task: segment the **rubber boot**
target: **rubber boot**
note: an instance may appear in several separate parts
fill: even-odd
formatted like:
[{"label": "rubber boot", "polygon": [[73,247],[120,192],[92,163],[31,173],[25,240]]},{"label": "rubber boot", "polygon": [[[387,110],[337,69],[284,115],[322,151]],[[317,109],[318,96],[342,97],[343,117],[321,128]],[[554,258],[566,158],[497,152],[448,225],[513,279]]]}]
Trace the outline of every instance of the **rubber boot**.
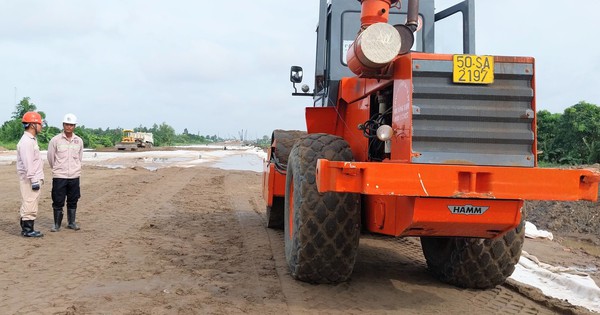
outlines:
[{"label": "rubber boot", "polygon": [[75,223],[76,219],[76,208],[70,208],[72,209],[67,209],[68,224],[67,228],[74,230],[78,230],[80,229],[78,225]]},{"label": "rubber boot", "polygon": [[62,209],[53,209],[54,221],[54,225],[52,229],[51,228],[51,232],[57,232],[59,231],[61,226],[64,213]]},{"label": "rubber boot", "polygon": [[23,235],[21,236],[25,236],[25,234],[29,231],[27,227],[24,223],[24,220],[20,219],[19,218],[21,228],[22,230],[21,234]]},{"label": "rubber boot", "polygon": [[37,231],[34,230],[34,220],[23,220],[22,223],[24,226],[24,231],[23,229],[22,235],[25,237],[43,237],[43,235],[41,232]]}]

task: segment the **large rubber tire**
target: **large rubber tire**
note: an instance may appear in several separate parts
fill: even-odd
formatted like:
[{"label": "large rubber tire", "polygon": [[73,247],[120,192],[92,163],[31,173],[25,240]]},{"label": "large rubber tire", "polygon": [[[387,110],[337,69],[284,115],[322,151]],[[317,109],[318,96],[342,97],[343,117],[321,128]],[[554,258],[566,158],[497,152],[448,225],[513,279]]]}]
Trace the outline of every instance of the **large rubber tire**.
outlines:
[{"label": "large rubber tire", "polygon": [[512,274],[520,257],[523,244],[525,231],[524,226],[524,213],[519,226],[514,230],[507,232],[504,236],[492,239],[437,237],[421,237],[421,243],[423,251],[429,270],[442,281],[459,287],[471,289],[489,289],[501,284]]},{"label": "large rubber tire", "polygon": [[[271,145],[275,144],[274,149],[270,151],[273,156],[269,156],[269,161],[277,161],[282,165],[286,165],[288,160],[289,154],[295,142],[302,137],[306,135],[306,132],[294,130],[274,130],[271,139]],[[284,197],[278,197],[274,196],[272,206],[266,206],[267,224],[267,228],[279,229],[283,229],[284,225],[283,223],[284,219]]]},{"label": "large rubber tire", "polygon": [[291,130],[274,130],[272,134],[271,141],[271,145],[275,144],[275,148],[272,152],[276,157],[281,164],[287,164],[289,155],[296,141],[307,134],[305,131]]},{"label": "large rubber tire", "polygon": [[286,182],[284,235],[286,260],[293,278],[310,283],[336,283],[346,281],[352,273],[358,248],[360,233],[360,195],[352,193],[341,193],[329,192],[321,194],[317,191],[315,179],[316,163],[319,157],[334,161],[353,161],[352,153],[346,141],[339,137],[326,134],[311,134],[300,139],[293,148],[289,156]]}]

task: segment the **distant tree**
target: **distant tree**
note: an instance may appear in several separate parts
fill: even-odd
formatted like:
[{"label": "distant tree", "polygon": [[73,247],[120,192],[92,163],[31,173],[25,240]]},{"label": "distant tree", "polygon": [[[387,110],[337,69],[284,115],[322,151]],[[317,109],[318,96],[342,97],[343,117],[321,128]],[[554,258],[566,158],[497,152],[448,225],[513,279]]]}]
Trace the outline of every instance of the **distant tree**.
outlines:
[{"label": "distant tree", "polygon": [[148,128],[143,126],[140,123],[140,126],[134,129],[137,132],[149,132],[149,129]]},{"label": "distant tree", "polygon": [[552,114],[547,111],[540,111],[537,115],[537,123],[538,149],[544,152],[539,156],[540,161],[553,163],[566,164],[591,164],[600,162],[600,108],[596,105],[582,101],[566,109],[563,114]]},{"label": "distant tree", "polygon": [[[37,106],[30,102],[30,97],[24,97],[15,107],[15,111],[12,113],[11,120],[4,122],[0,129],[0,141],[8,143],[18,141],[21,137],[23,133],[23,126],[21,120],[23,116],[26,112],[33,111],[37,110]],[[42,130],[41,137],[38,139],[41,144],[47,143],[45,130]],[[44,127],[47,127],[46,117],[45,113],[41,111],[37,112],[41,115]]]},{"label": "distant tree", "polygon": [[156,146],[166,146],[173,145],[175,138],[175,132],[174,128],[163,122],[160,126],[154,125],[151,131],[153,133],[154,141]]},{"label": "distant tree", "polygon": [[566,109],[559,124],[560,132],[557,136],[557,143],[562,146],[575,163],[593,163],[600,162],[594,158],[596,154],[595,150],[599,149],[600,141],[600,108],[596,105],[587,103],[582,101],[575,105]]},{"label": "distant tree", "polygon": [[[30,98],[28,97],[24,97],[17,105],[16,103],[16,108],[14,112],[12,114],[11,118],[16,119],[21,119],[26,112],[33,111],[37,111],[37,106],[34,104],[30,102]],[[43,121],[44,119],[44,124],[47,125],[45,121],[46,116],[44,112],[38,111],[42,117]]]},{"label": "distant tree", "polygon": [[38,142],[43,143],[49,143],[52,138],[53,137],[58,134],[62,132],[62,130],[56,127],[48,126],[47,126],[37,135]]},{"label": "distant tree", "polygon": [[271,140],[269,136],[265,135],[261,138],[258,138],[256,141],[256,145],[264,149],[267,149],[271,144]]},{"label": "distant tree", "polygon": [[36,111],[37,109],[36,105],[32,103],[30,103],[30,98],[28,97],[24,97],[17,105],[16,103],[16,108],[15,110],[12,114],[11,118],[16,119],[20,119],[27,112],[32,111]]},{"label": "distant tree", "polygon": [[546,110],[538,111],[537,118],[537,133],[538,149],[541,153],[539,157],[541,161],[550,162],[557,162],[559,158],[559,151],[555,144],[556,137],[559,132],[558,128],[558,124],[562,114],[553,114]]},{"label": "distant tree", "polygon": [[0,128],[0,142],[9,143],[18,141],[23,134],[24,130],[20,119],[13,119],[3,123],[3,124]]}]

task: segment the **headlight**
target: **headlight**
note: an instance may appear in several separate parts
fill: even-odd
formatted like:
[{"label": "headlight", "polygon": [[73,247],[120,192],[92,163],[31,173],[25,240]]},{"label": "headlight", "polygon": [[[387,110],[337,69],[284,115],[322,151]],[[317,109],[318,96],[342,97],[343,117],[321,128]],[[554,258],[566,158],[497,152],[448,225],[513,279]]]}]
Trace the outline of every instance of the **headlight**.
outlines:
[{"label": "headlight", "polygon": [[377,138],[382,141],[385,141],[390,140],[393,134],[393,130],[391,126],[387,125],[381,125],[377,130]]}]

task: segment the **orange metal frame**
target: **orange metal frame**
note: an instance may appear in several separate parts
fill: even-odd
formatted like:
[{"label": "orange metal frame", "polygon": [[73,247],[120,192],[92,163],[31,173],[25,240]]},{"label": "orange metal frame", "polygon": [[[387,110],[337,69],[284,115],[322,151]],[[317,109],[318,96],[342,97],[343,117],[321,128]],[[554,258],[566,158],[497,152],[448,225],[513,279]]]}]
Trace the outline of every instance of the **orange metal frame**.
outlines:
[{"label": "orange metal frame", "polygon": [[275,170],[275,165],[269,162],[272,153],[273,147],[268,149],[267,160],[263,164],[263,197],[267,206],[271,207],[273,204],[273,197],[285,197],[285,183],[286,179],[285,174],[282,174]]},{"label": "orange metal frame", "polygon": [[[393,80],[362,79],[357,77],[345,78],[340,82],[340,96],[336,107],[314,107],[306,109],[307,133],[325,133],[341,136],[348,142],[357,162],[318,161],[316,179],[319,192],[347,192],[364,194],[362,208],[365,220],[362,224],[370,231],[393,236],[452,236],[493,238],[513,229],[520,223],[523,200],[562,200],[566,201],[583,200],[597,201],[600,173],[593,170],[570,170],[512,167],[430,164],[414,164],[410,162],[413,155],[419,152],[412,152],[412,63],[421,59],[452,60],[452,55],[411,53],[395,59],[393,70]],[[393,89],[394,96],[392,126],[395,132],[392,142],[391,158],[383,162],[368,162],[368,141],[356,126],[369,119],[370,95],[385,88]],[[265,201],[271,207],[273,196],[285,196],[285,175],[278,173],[271,164],[266,163],[263,180]],[[532,58],[522,57],[495,57],[495,62],[534,63]],[[534,159],[537,145],[534,141],[531,152]],[[536,110],[534,98],[531,109]],[[535,89],[535,75],[532,84]],[[533,120],[532,131],[536,129]]]},{"label": "orange metal frame", "polygon": [[570,201],[581,200],[597,201],[598,187],[600,180],[600,173],[587,169],[574,169],[568,170],[540,168],[504,167],[460,165],[444,165],[397,163],[338,162],[321,159],[317,163],[317,187],[320,192],[334,191],[339,192],[350,192],[371,195],[460,198],[495,199],[556,200]]},{"label": "orange metal frame", "polygon": [[[600,180],[600,172],[585,169],[571,170],[508,167],[497,167],[454,165],[440,165],[396,163],[344,162],[337,162],[320,159],[317,163],[316,183],[320,193],[330,191],[366,194],[362,207],[367,221],[363,223],[369,231],[396,236],[465,236],[487,238],[496,237],[514,228],[519,224],[523,200],[562,200],[569,201],[582,200],[597,201],[598,187]],[[484,212],[473,211],[473,207],[487,208]],[[453,212],[454,207],[465,207],[464,211]]]},{"label": "orange metal frame", "polygon": [[363,198],[363,208],[368,209],[365,213],[363,225],[370,231],[377,233],[396,236],[454,236],[488,238],[493,238],[513,229],[520,223],[523,200],[498,200],[456,199],[411,197],[380,196],[368,195]]},{"label": "orange metal frame", "polygon": [[[411,164],[411,158],[419,152],[412,152],[412,73],[413,61],[418,68],[418,60],[452,60],[452,55],[411,53],[395,59],[393,70],[393,80],[362,79],[357,77],[345,78],[340,82],[340,96],[336,107],[306,108],[307,129],[309,133],[322,132],[341,136],[348,142],[357,162],[338,162],[319,160],[317,166],[317,184],[320,192],[330,191],[359,193],[365,195],[362,205],[366,220],[364,224],[369,231],[396,236],[445,236],[496,237],[516,227],[520,223],[523,200],[597,200],[600,173],[590,170],[570,170],[462,165]],[[368,142],[356,126],[369,118],[370,95],[384,88],[393,88],[394,97],[392,126],[395,132],[390,160],[382,162],[367,162]],[[505,62],[534,64],[533,58],[523,57],[495,57],[495,62]],[[454,207],[488,209],[482,213],[452,213]],[[532,154],[535,158],[537,143],[533,142]],[[535,75],[531,86],[535,87]],[[535,99],[531,107],[535,111]],[[533,120],[532,131],[536,129]]]}]

